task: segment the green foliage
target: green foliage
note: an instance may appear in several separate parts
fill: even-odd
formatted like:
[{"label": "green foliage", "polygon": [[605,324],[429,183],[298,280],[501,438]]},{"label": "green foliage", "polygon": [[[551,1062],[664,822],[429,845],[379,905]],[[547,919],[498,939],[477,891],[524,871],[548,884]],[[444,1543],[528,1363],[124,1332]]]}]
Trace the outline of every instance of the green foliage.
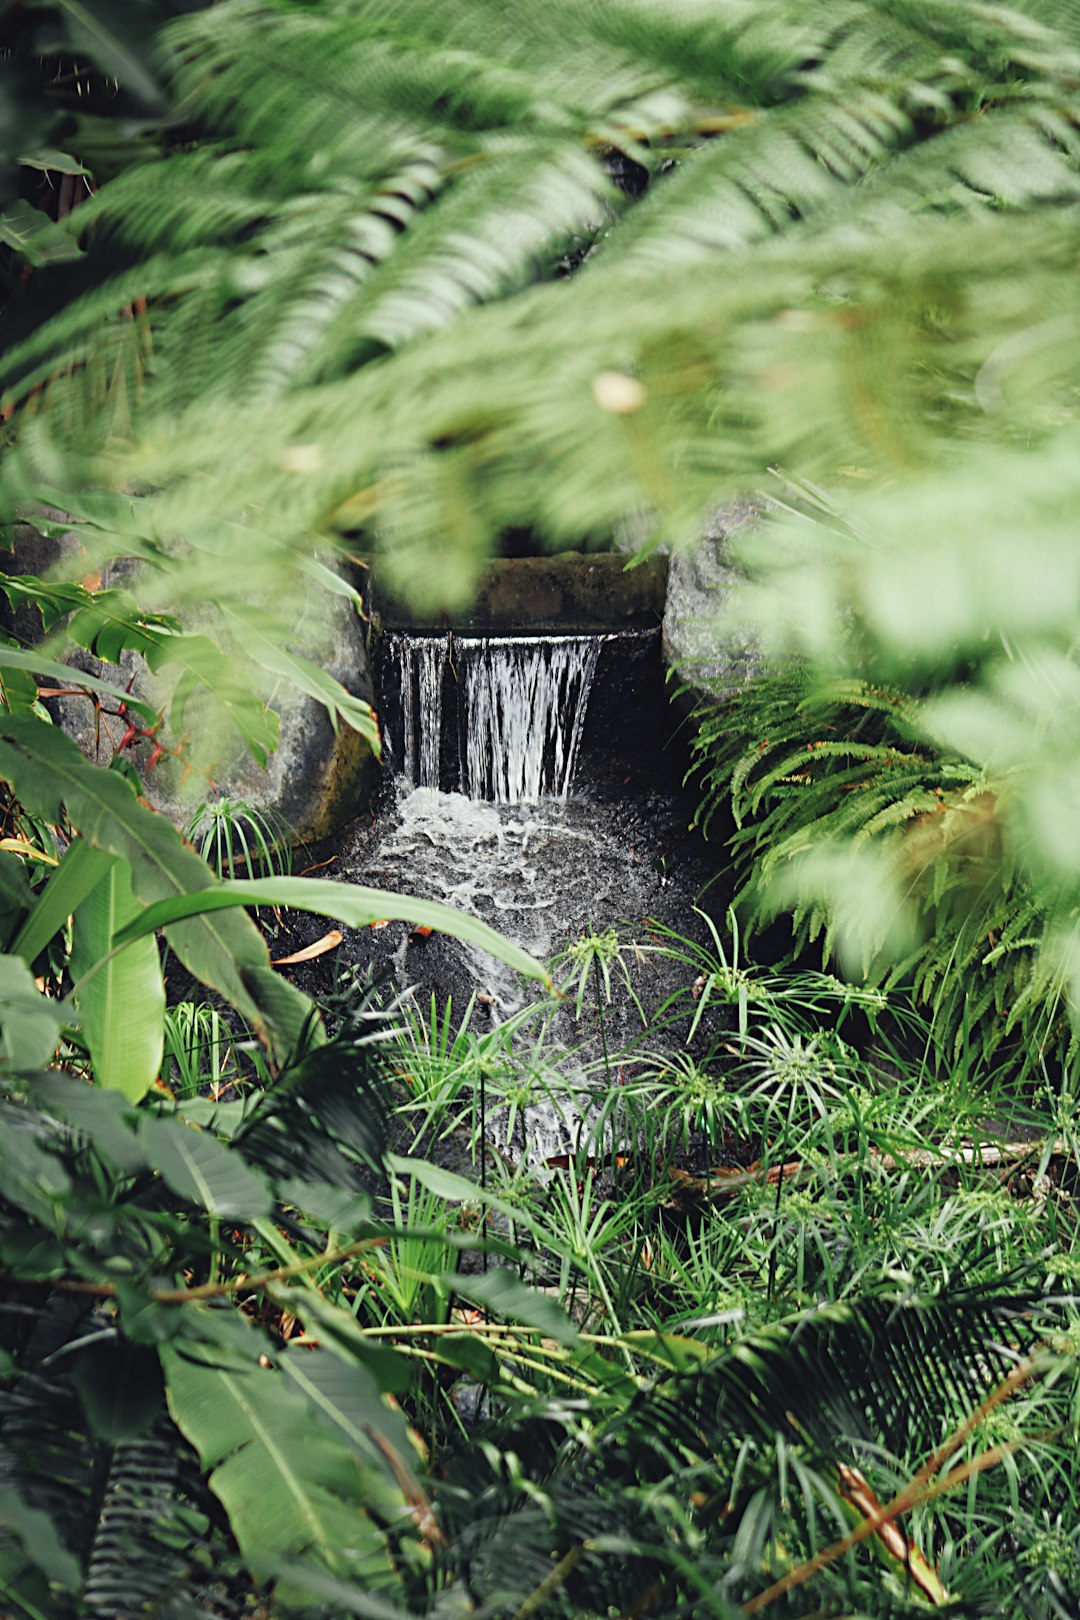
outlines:
[{"label": "green foliage", "polygon": [[1022,1069],[1073,1061],[1074,944],[1080,894],[1072,811],[1076,773],[1074,552],[1070,507],[1074,450],[1071,431],[1034,455],[1003,455],[909,489],[899,513],[880,495],[820,516],[778,519],[742,543],[741,556],[753,579],[732,611],[761,625],[774,666],[745,690],[705,714],[696,747],[705,823],[726,799],[735,811],[733,850],[750,915],[759,921],[790,907],[798,945],[821,936],[826,952],[838,951],[852,974],[912,985],[949,1060],[968,1054],[986,1060],[1005,1048]]},{"label": "green foliage", "polygon": [[[240,1066],[234,1048],[238,1043],[226,1017],[219,1009],[205,1002],[180,1001],[166,1007],[164,1022],[164,1047],[162,1077],[180,1098],[187,1098],[202,1094],[217,1100],[240,1079]],[[254,1042],[246,1042],[245,1059],[258,1072]]]},{"label": "green foliage", "polygon": [[[760,1118],[778,1162],[797,1144],[822,1191],[717,1198],[704,1222],[674,1211],[661,1176],[649,1199],[608,1203],[592,1173],[559,1175],[547,1194],[528,1168],[485,1189],[436,1166],[392,1158],[380,1168],[382,1082],[408,1051],[368,1009],[354,1008],[353,1028],[238,1103],[129,1101],[57,1073],[2,1081],[0,1253],[12,1284],[1,1320],[0,1416],[8,1459],[0,1581],[12,1615],[234,1612],[257,1601],[277,1616],[306,1612],[435,1615],[466,1601],[509,1616],[530,1600],[566,1617],[625,1608],[649,1593],[648,1612],[669,1620],[690,1605],[726,1617],[848,1528],[836,1465],[856,1466],[886,1502],[1029,1350],[1051,1341],[1011,1394],[1008,1421],[952,1440],[940,1465],[958,1486],[936,1501],[915,1489],[912,1534],[961,1615],[995,1614],[1017,1589],[1017,1562],[997,1552],[1004,1527],[1019,1547],[1024,1614],[1054,1616],[1062,1557],[1047,1528],[1073,1499],[1072,1306],[1054,1297],[1054,1279],[1072,1274],[1067,1235],[1036,1263],[1025,1207],[961,1161],[953,1194],[883,1162],[926,1136],[927,1108],[883,1085],[837,1048],[823,1089],[772,1066],[748,1084],[765,1030],[747,1035],[745,1071],[729,1076],[731,1094]],[[900,1561],[858,1550],[814,1575],[806,1602],[898,1614],[922,1612]],[[581,1273],[611,1281],[604,1325],[577,1328],[564,1312]],[[963,1469],[1004,1437],[1014,1449],[969,1479]],[[465,1416],[470,1388],[487,1403],[482,1432]],[[512,1226],[477,1225],[477,1204]],[[429,1458],[415,1431],[423,1423],[437,1448]],[[745,1285],[768,1272],[770,1297]]]},{"label": "green foliage", "polygon": [[[1016,1114],[1015,1089],[974,1086],[1004,1026],[1045,1062],[1065,1044],[1037,975],[1075,979],[1075,377],[1080,27],[1074,6],[919,3],[552,4],[227,0],[204,10],[85,3],[32,7],[28,50],[0,48],[0,78],[21,112],[17,146],[0,120],[5,283],[2,508],[79,532],[78,579],[132,558],[127,594],[23,577],[8,600],[37,606],[52,638],[39,655],[4,649],[0,757],[27,867],[42,826],[73,837],[49,882],[1,864],[0,1257],[10,1284],[0,1316],[4,1605],[17,1615],[271,1613],[732,1616],[848,1526],[836,1465],[858,1466],[880,1498],[946,1470],[951,1493],[914,1492],[904,1524],[961,1614],[1068,1615],[1075,1526],[1074,1092],[1026,1097],[1036,1142],[1002,1187],[978,1164],[981,1116]],[[676,1061],[607,1050],[607,999],[630,960],[601,918],[572,965],[579,1013],[592,984],[609,1087],[560,1164],[509,1163],[486,1144],[487,1085],[511,1114],[555,1084],[543,1012],[481,1043],[447,1017],[396,1048],[374,1040],[363,1008],[333,1042],[270,965],[242,904],[306,903],[356,926],[390,914],[448,922],[427,904],[284,877],[223,883],[116,771],[89,766],[35,708],[70,640],[109,659],[130,648],[178,674],[167,717],[177,741],[215,704],[257,759],[275,742],[266,693],[285,677],[376,745],[371,711],[293,650],[297,603],[349,591],[327,563],[358,540],[417,607],[460,604],[503,528],[528,529],[550,545],[602,541],[627,524],[652,541],[688,539],[724,492],[758,488],[769,465],[844,491],[884,483],[814,530],[798,519],[755,540],[756,607],[807,666],[756,688],[702,740],[709,795],[735,784],[750,905],[763,912],[792,873],[800,927],[874,963],[899,942],[887,878],[915,893],[927,948],[910,969],[962,1063],[937,1081],[901,1050],[877,1068],[813,1017],[831,995],[825,976],[788,993],[718,930],[704,951],[663,940],[687,979],[665,1012],[692,1041]],[[125,956],[148,973],[155,924],[196,976],[235,1006],[268,1052],[261,1083],[238,1098],[142,1099],[46,1069],[74,1003],[56,999],[71,914],[86,1039],[103,1070]],[[787,1612],[921,1613],[911,1561],[860,1549],[815,1569]],[[421,1160],[388,1158],[372,1083],[383,1046],[416,1144],[436,1133],[480,1165],[480,1181]],[[938,1458],[944,1438],[1041,1339],[1055,1347],[1032,1377]],[[23,193],[52,171],[98,190],[54,219]],[[165,735],[106,678],[97,710]],[[536,966],[460,918],[454,927],[528,972]],[[882,858],[852,882],[851,847]]]},{"label": "green foliage", "polygon": [[292,840],[290,829],[282,820],[237,796],[220,795],[196,805],[184,829],[184,835],[222,878],[237,876],[237,865],[251,877],[261,873],[284,875],[292,870]]},{"label": "green foliage", "polygon": [[65,736],[37,719],[10,719],[0,726],[0,767],[28,810],[54,824],[66,817],[75,839],[38,899],[16,887],[15,949],[22,954],[10,958],[0,1029],[10,1063],[29,1070],[49,1062],[63,1009],[37,992],[24,961],[34,959],[74,912],[72,1021],[81,1021],[98,1079],[137,1100],[156,1076],[162,1056],[164,995],[154,931],[164,926],[168,942],[195,977],[221,993],[239,1011],[279,1067],[294,1052],[315,1014],[306,997],[273,972],[264,940],[240,908],[249,904],[288,905],[338,916],[357,927],[394,912],[431,927],[444,927],[495,953],[519,970],[544,980],[546,972],[532,958],[485,925],[452,908],[349,885],[290,878],[222,883],[165,818],[142,804],[124,777],[90,764]]},{"label": "green foliage", "polygon": [[[103,1556],[111,1549],[117,1613],[190,1584],[190,1613],[214,1613],[214,1555],[235,1572],[236,1555],[214,1526],[219,1517],[166,1416],[165,1402],[204,1454],[211,1489],[221,1497],[250,1568],[263,1569],[298,1545],[307,1549],[324,1513],[338,1514],[337,1540],[385,1545],[370,1515],[408,1520],[406,1505],[386,1455],[409,1449],[402,1419],[386,1408],[380,1376],[368,1376],[354,1346],[346,1386],[335,1395],[333,1366],[290,1374],[288,1357],[263,1372],[271,1341],[231,1303],[244,1297],[238,1277],[217,1286],[218,1265],[257,1271],[260,1217],[270,1214],[288,1229],[296,1226],[294,1173],[313,1140],[302,1202],[315,1204],[351,1184],[353,1207],[364,1208],[355,1166],[378,1143],[376,1104],[348,1147],[332,1142],[306,1112],[329,1109],[326,1066],[310,1066],[283,1077],[241,1120],[231,1119],[229,1143],[162,1103],[138,1113],[120,1098],[56,1074],[7,1084],[2,1105],[8,1125],[31,1160],[53,1168],[48,1180],[5,1176],[4,1263],[20,1277],[4,1326],[7,1357],[5,1443],[19,1464],[16,1500],[26,1508],[7,1524],[35,1533],[5,1555],[4,1586],[14,1612],[74,1613],[104,1583]],[[334,1090],[355,1104],[357,1084],[375,1085],[377,1061],[356,1045],[334,1052]],[[59,1467],[34,1447],[49,1428],[33,1405],[46,1397],[68,1403],[55,1442],[81,1448],[80,1468]],[[278,1180],[261,1169],[260,1134],[287,1122],[291,1153],[279,1156],[278,1171],[291,1195],[282,1208]],[[47,1572],[60,1583],[47,1596],[27,1562],[49,1557],[50,1541],[34,1515],[78,1550],[65,1566],[53,1558]],[[157,1442],[140,1455],[123,1446],[150,1431]],[[126,1466],[137,1492],[127,1501],[115,1475]],[[51,1281],[66,1274],[78,1280],[72,1293],[54,1292]],[[66,1224],[61,1216],[94,1208],[96,1219]],[[62,1398],[49,1366],[62,1355]],[[340,1439],[345,1412],[354,1426],[351,1445]],[[118,1541],[120,1515],[138,1540]],[[208,1288],[188,1287],[192,1274],[207,1276]],[[38,1329],[23,1319],[32,1301]]]},{"label": "green foliage", "polygon": [[[770,463],[825,477],[905,472],[934,456],[942,427],[966,439],[1044,432],[1070,404],[1078,37],[1070,17],[971,5],[730,6],[701,15],[624,0],[601,9],[470,0],[448,21],[426,2],[395,8],[354,0],[319,10],[232,0],[170,24],[158,60],[198,134],[184,149],[131,166],[70,216],[97,271],[92,287],[47,318],[28,319],[10,363],[12,402],[23,401],[20,453],[5,465],[6,492],[30,499],[49,467],[69,489],[88,475],[58,448],[49,426],[101,450],[89,478],[152,492],[127,503],[125,552],[144,556],[143,598],[234,600],[240,583],[294,568],[297,538],[363,526],[397,584],[422,602],[461,602],[501,527],[529,527],[555,544],[602,536],[646,510],[655,538],[688,536],[723,488],[754,486]],[[654,181],[637,207],[608,178],[613,154]],[[572,241],[595,248],[568,281],[555,268]],[[295,64],[287,78],[267,69],[271,58]],[[168,554],[168,587],[152,576]]]},{"label": "green foliage", "polygon": [[150,937],[139,942],[138,948],[110,957],[114,937],[141,909],[133,897],[129,867],[116,859],[78,907],[70,965],[74,979],[86,982],[77,999],[78,1017],[98,1084],[116,1088],[135,1103],[160,1073],[164,1036],[165,991],[156,941]]}]

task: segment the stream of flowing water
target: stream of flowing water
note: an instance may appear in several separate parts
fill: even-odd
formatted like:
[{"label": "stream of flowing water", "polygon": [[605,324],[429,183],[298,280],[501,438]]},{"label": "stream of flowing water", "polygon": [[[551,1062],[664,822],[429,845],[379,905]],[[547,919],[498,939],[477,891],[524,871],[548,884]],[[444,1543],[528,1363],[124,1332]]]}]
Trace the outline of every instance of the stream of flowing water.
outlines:
[{"label": "stream of flowing water", "polygon": [[407,783],[426,788],[445,787],[444,690],[448,673],[458,685],[456,740],[457,784],[466,797],[500,804],[533,803],[547,796],[568,797],[603,638],[597,636],[497,638],[403,635],[392,638],[391,647],[401,702],[402,773]]},{"label": "stream of flowing water", "polygon": [[[384,705],[396,774],[377,822],[348,852],[347,875],[365,883],[447,902],[485,920],[546,962],[583,937],[618,928],[621,943],[603,1035],[612,1050],[643,1035],[642,1009],[657,1004],[671,989],[670,967],[652,950],[654,919],[681,927],[690,916],[701,873],[684,872],[673,851],[686,831],[686,810],[676,792],[623,784],[618,773],[597,788],[589,754],[601,750],[633,695],[603,691],[590,729],[590,706],[596,701],[607,636],[476,638],[404,635],[392,636],[385,654],[397,700]],[[402,989],[413,985],[417,1009],[450,999],[458,1021],[475,994],[474,1031],[496,1030],[534,998],[536,988],[482,950],[440,934],[423,935],[399,923],[370,932],[361,959]],[[541,1158],[567,1151],[570,1135],[596,1092],[612,1078],[602,1070],[592,983],[579,1011],[573,994],[553,1013],[543,1052],[556,1088],[518,1112],[516,1150]],[[498,1140],[508,1113],[495,1100],[487,1128]]]}]

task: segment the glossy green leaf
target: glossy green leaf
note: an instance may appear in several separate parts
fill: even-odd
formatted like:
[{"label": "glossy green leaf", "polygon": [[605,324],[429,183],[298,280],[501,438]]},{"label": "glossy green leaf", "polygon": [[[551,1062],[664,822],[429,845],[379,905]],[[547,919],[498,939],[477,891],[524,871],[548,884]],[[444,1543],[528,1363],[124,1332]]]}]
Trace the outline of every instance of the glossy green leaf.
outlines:
[{"label": "glossy green leaf", "polygon": [[41,1226],[50,1227],[55,1223],[57,1208],[70,1196],[71,1180],[59,1156],[46,1150],[28,1131],[11,1129],[9,1124],[0,1135],[0,1182],[4,1199],[21,1209]]},{"label": "glossy green leaf", "polygon": [[[301,1282],[271,1284],[267,1290],[268,1296],[283,1310],[298,1318],[321,1346],[343,1357],[349,1365],[358,1364],[372,1376],[379,1390],[399,1394],[408,1387],[411,1375],[399,1350],[385,1341],[368,1337],[351,1311],[336,1303],[316,1286],[310,1286],[306,1279]],[[404,1432],[394,1425],[385,1432],[403,1441]],[[283,1248],[279,1254],[283,1263],[289,1264],[287,1252]],[[260,1232],[267,1223],[260,1223],[254,1228]],[[281,1197],[283,1186],[279,1183],[278,1192]]]},{"label": "glossy green leaf", "polygon": [[447,905],[353,884],[298,877],[277,877],[255,880],[232,880],[149,907],[141,916],[118,933],[115,944],[124,945],[177,920],[236,906],[278,905],[330,917],[357,929],[385,919],[397,919],[443,931],[484,949],[527,977],[550,983],[546,970],[532,956],[478,919]]},{"label": "glossy green leaf", "polygon": [[518,1229],[538,1235],[542,1229],[526,1207],[500,1199],[498,1195],[461,1175],[423,1159],[389,1153],[385,1157],[386,1166],[395,1173],[414,1180],[438,1197],[452,1203],[482,1204],[498,1212],[516,1225]]},{"label": "glossy green leaf", "polygon": [[564,1344],[573,1344],[578,1339],[578,1330],[555,1301],[544,1293],[523,1283],[514,1273],[504,1268],[496,1268],[483,1273],[469,1274],[445,1273],[441,1280],[464,1298],[469,1299],[511,1322],[518,1322],[541,1329],[546,1335]]},{"label": "glossy green leaf", "polygon": [[142,1121],[138,1139],[152,1168],[157,1170],[175,1193],[216,1216],[237,1220],[248,1220],[268,1214],[272,1206],[271,1191],[265,1178],[249,1165],[238,1151],[225,1146],[209,1133],[175,1120],[150,1116]]},{"label": "glossy green leaf", "polygon": [[83,983],[75,999],[82,1031],[91,1055],[96,1082],[138,1102],[159,1075],[164,1045],[165,992],[156,940],[141,940],[134,949],[110,956],[110,945],[117,931],[142,910],[132,895],[130,871],[125,862],[113,857],[104,874],[74,912],[71,975]]},{"label": "glossy green leaf", "polygon": [[252,1570],[259,1574],[291,1556],[311,1556],[327,1569],[365,1582],[384,1583],[392,1573],[382,1536],[364,1511],[364,1475],[354,1451],[313,1416],[310,1403],[283,1373],[272,1367],[260,1367],[258,1358],[267,1341],[250,1329],[250,1355],[221,1355],[210,1342],[200,1356],[193,1348],[165,1347],[162,1353],[170,1412],[183,1433],[197,1449],[213,1490],[225,1507],[231,1527]]},{"label": "glossy green leaf", "polygon": [[31,673],[38,678],[46,677],[57,685],[76,690],[87,690],[109,698],[118,703],[125,703],[128,709],[151,724],[158,716],[151,705],[132,696],[127,690],[108,681],[88,674],[72,666],[47,658],[35,651],[26,652],[5,644],[0,644],[0,668],[8,668]]},{"label": "glossy green leaf", "polygon": [[631,1331],[621,1334],[619,1342],[637,1355],[644,1356],[675,1372],[692,1372],[710,1359],[715,1352],[700,1341],[683,1335],[644,1329]]},{"label": "glossy green leaf", "polygon": [[37,679],[27,671],[9,667],[4,672],[0,682],[3,706],[14,714],[26,716],[32,713],[39,697],[39,688]]},{"label": "glossy green leaf", "polygon": [[38,990],[26,962],[20,956],[0,955],[0,1066],[16,1071],[29,1071],[44,1067],[51,1059],[54,1053],[63,1016],[62,1004],[47,998]]},{"label": "glossy green leaf", "polygon": [[287,1349],[275,1363],[315,1410],[374,1472],[384,1475],[386,1483],[394,1485],[399,1496],[400,1487],[388,1449],[402,1470],[412,1470],[420,1463],[403,1415],[386,1404],[376,1379],[362,1361],[321,1349],[315,1354],[305,1347]]},{"label": "glossy green leaf", "polygon": [[116,858],[77,837],[70,845],[39,895],[11,945],[11,951],[31,963],[104,877]]},{"label": "glossy green leaf", "polygon": [[[96,847],[121,857],[129,864],[134,897],[147,904],[207,887],[217,881],[210,868],[184,841],[170,822],[138,800],[130,785],[117,774],[91,764],[59,729],[38,722],[0,715],[0,772],[30,813],[55,823],[64,809],[84,839]],[[296,1048],[308,1024],[311,1003],[271,968],[265,943],[249,918],[231,912],[220,917],[202,916],[178,924],[166,934],[170,945],[193,974],[225,996],[281,1058]]]},{"label": "glossy green leaf", "polygon": [[36,267],[82,258],[82,252],[72,235],[60,227],[46,215],[22,199],[10,200],[0,215],[0,243],[5,244]]},{"label": "glossy green leaf", "polygon": [[33,1078],[30,1096],[35,1105],[45,1111],[55,1110],[73,1127],[84,1134],[111,1167],[126,1174],[134,1174],[147,1167],[146,1154],[136,1134],[136,1126],[141,1116],[116,1092],[95,1087],[55,1070]]},{"label": "glossy green leaf", "polygon": [[89,175],[91,171],[69,154],[54,148],[40,148],[22,155],[17,159],[21,166],[47,172],[79,176]]}]

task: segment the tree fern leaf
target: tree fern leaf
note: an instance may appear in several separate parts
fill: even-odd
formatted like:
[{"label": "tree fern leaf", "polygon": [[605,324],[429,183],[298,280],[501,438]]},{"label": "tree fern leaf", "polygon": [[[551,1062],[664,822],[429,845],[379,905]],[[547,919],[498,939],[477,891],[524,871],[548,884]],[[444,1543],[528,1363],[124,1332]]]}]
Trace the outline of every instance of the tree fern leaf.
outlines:
[{"label": "tree fern leaf", "polygon": [[166,1525],[182,1535],[185,1528],[176,1500],[179,1477],[175,1447],[162,1439],[125,1441],[115,1447],[87,1560],[82,1599],[87,1614],[115,1620],[142,1620],[148,1602],[159,1601],[170,1587],[183,1581],[189,1574],[182,1552],[161,1533]]}]

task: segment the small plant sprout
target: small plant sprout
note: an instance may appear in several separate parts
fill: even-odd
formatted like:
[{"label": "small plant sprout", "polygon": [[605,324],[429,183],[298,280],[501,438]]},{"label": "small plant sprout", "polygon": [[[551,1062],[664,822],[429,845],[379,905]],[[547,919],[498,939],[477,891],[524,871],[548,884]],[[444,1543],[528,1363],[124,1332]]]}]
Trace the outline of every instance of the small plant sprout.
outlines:
[{"label": "small plant sprout", "polygon": [[222,795],[201,802],[192,813],[184,829],[184,835],[222,878],[288,875],[292,869],[293,838],[290,828],[280,815],[241,797]]}]

